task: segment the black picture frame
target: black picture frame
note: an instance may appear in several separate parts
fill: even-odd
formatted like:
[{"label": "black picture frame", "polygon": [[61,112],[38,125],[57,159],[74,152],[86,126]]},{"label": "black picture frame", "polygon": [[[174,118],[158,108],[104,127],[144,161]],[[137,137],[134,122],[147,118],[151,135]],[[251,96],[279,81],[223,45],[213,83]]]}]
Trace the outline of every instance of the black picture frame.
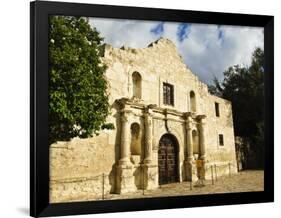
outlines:
[{"label": "black picture frame", "polygon": [[[36,1],[30,3],[30,103],[30,196],[30,215],[35,217],[40,216],[52,216],[82,214],[148,210],[222,205],[268,202],[274,202],[274,130],[274,109],[273,105],[274,93],[274,17],[272,16],[209,12],[164,9],[132,7],[71,3]],[[137,199],[113,200],[49,204],[49,156],[48,133],[48,19],[48,15],[66,15],[92,17],[115,18],[159,21],[161,20],[182,22],[247,26],[264,27],[265,77],[265,148],[264,191],[256,192],[234,193],[203,195]]]}]

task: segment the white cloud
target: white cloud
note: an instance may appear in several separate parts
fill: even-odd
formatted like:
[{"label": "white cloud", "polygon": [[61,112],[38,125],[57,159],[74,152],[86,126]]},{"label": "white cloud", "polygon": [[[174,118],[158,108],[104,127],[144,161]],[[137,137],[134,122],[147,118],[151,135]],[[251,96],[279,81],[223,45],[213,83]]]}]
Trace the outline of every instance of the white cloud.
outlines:
[{"label": "white cloud", "polygon": [[[189,67],[203,82],[210,83],[215,75],[220,79],[223,78],[223,71],[227,69],[230,66],[237,64],[250,65],[251,55],[255,47],[259,47],[263,48],[263,29],[261,28],[236,26],[197,24],[192,24],[189,28],[187,38],[180,42],[177,35],[179,23],[171,22],[164,22],[162,36],[168,38],[174,42],[185,62]],[[124,20],[113,19],[91,18],[90,21],[91,25],[96,27],[97,29],[105,39],[104,42],[111,44],[115,47],[120,47],[124,45],[137,48],[145,47],[152,42],[158,39],[161,35],[152,33],[151,30],[157,26],[160,23],[156,21],[146,21]]]},{"label": "white cloud", "polygon": [[126,20],[108,19],[94,18],[90,19],[90,20],[91,25],[95,27],[101,34],[105,38],[104,42],[111,44],[115,47],[120,47],[124,45],[126,46],[140,48],[145,47],[153,41],[157,40],[160,37],[149,31],[160,22],[140,21]]},{"label": "white cloud", "polygon": [[244,27],[226,26],[221,26],[219,30],[223,32],[223,37],[219,40],[219,31],[217,25],[204,25],[196,24],[191,27],[191,31],[188,39],[185,40],[179,48],[186,63],[204,82],[210,82],[215,75],[220,79],[223,78],[223,71],[230,66],[237,64],[249,65],[251,60],[251,55],[256,46],[263,48],[263,29],[261,28]]}]

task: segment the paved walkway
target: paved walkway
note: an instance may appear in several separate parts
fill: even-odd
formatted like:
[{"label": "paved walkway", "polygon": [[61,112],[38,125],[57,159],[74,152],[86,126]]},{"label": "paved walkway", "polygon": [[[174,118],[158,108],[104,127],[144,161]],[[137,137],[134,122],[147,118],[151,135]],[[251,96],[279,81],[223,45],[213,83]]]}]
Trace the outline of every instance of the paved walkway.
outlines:
[{"label": "paved walkway", "polygon": [[229,176],[218,177],[216,182],[214,179],[214,185],[212,185],[212,181],[209,180],[205,181],[205,187],[196,187],[195,183],[192,184],[192,188],[190,182],[174,183],[172,184],[162,185],[161,188],[154,190],[145,190],[143,195],[143,190],[139,190],[135,193],[121,194],[123,195],[114,194],[106,195],[105,198],[106,200],[111,199],[124,199],[135,198],[158,197],[168,196],[191,195],[206,194],[225,193],[238,192],[259,191],[263,191],[264,187],[264,171],[256,171],[250,170],[252,171],[245,171]]}]

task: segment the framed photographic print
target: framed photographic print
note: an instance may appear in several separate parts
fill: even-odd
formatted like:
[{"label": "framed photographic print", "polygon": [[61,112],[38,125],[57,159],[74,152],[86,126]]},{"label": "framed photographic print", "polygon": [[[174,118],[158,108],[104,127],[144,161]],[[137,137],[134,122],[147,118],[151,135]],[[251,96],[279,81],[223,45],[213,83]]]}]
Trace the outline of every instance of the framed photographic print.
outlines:
[{"label": "framed photographic print", "polygon": [[274,73],[273,40],[273,16],[221,13],[163,9],[36,1],[30,4],[31,97],[30,166],[31,170],[30,199],[31,216],[50,216],[129,211],[221,205],[269,202],[274,201],[273,110],[273,77]]}]

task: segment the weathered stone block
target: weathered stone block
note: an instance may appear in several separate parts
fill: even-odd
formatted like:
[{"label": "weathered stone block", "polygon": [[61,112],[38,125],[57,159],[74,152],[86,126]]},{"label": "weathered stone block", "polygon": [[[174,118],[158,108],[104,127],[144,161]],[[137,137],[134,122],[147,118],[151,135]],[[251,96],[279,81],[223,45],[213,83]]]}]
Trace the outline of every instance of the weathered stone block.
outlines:
[{"label": "weathered stone block", "polygon": [[116,186],[116,193],[121,194],[131,192],[133,192],[137,190],[137,188],[134,182],[133,172],[134,168],[134,166],[132,165],[118,165],[117,168],[116,173],[117,171],[116,178],[117,179]]}]

